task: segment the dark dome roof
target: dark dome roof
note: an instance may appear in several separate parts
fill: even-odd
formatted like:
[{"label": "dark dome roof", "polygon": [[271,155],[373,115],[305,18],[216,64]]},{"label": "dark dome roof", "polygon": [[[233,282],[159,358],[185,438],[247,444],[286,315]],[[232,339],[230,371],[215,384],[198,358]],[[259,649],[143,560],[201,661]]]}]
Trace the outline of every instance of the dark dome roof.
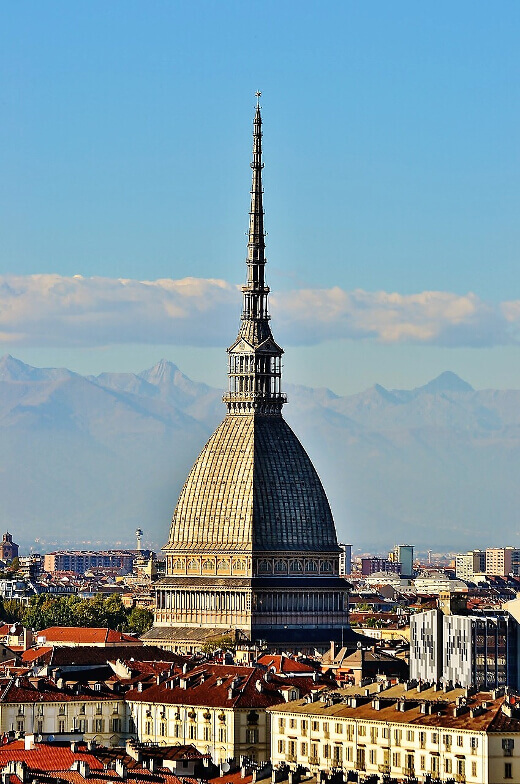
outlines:
[{"label": "dark dome roof", "polygon": [[287,551],[329,552],[338,550],[333,518],[323,486],[309,458],[296,436],[281,416],[267,417],[251,415],[228,415],[210,438],[194,465],[181,492],[173,518],[168,549],[182,550]]}]

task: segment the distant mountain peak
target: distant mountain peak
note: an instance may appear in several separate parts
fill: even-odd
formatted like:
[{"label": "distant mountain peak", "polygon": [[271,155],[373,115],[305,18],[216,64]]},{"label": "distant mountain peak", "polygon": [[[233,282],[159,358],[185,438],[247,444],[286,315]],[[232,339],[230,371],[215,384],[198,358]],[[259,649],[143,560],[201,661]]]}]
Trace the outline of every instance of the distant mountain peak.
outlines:
[{"label": "distant mountain peak", "polygon": [[424,392],[433,394],[443,392],[474,392],[474,388],[467,382],[462,379],[452,371],[445,371],[422,387],[415,388],[414,392]]},{"label": "distant mountain peak", "polygon": [[144,378],[151,383],[157,384],[166,381],[173,381],[178,374],[182,376],[184,375],[175,364],[163,358],[162,358],[152,367],[138,374],[140,378]]}]

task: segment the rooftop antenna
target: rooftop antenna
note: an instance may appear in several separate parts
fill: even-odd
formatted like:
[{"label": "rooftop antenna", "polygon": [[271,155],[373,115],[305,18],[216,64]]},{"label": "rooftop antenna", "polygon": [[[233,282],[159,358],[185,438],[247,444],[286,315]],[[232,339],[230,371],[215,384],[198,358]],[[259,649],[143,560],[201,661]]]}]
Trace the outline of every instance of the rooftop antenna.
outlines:
[{"label": "rooftop antenna", "polygon": [[143,533],[142,529],[138,527],[135,533],[137,540],[137,551],[141,553],[141,540]]}]

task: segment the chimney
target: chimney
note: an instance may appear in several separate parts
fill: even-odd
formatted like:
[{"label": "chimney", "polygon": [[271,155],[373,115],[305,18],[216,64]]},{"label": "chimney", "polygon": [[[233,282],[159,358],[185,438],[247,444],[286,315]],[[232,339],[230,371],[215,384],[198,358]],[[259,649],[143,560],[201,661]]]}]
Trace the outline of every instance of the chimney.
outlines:
[{"label": "chimney", "polygon": [[24,740],[24,749],[27,750],[33,750],[35,747],[35,735],[33,734],[26,734]]},{"label": "chimney", "polygon": [[128,772],[127,767],[124,762],[120,759],[116,759],[114,765],[114,769],[116,773],[121,779],[126,780],[128,776]]},{"label": "chimney", "polygon": [[332,639],[332,641],[330,641],[330,653],[331,661],[334,661],[336,653],[335,648],[335,643]]},{"label": "chimney", "polygon": [[85,779],[89,778],[90,773],[90,767],[86,760],[80,759],[74,761],[70,769],[77,772]]}]

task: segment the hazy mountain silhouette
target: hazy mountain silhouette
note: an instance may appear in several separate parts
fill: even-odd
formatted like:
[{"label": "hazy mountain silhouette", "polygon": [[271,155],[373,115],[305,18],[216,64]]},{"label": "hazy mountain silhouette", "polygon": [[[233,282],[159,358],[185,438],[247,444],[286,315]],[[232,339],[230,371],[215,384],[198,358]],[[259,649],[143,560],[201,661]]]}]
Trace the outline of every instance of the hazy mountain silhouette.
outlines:
[{"label": "hazy mountain silhouette", "polygon": [[[40,538],[42,550],[58,544],[131,542],[137,525],[145,529],[145,538],[158,546],[165,542],[178,493],[197,454],[225,412],[220,391],[191,380],[165,359],[141,373],[107,373],[88,378],[64,369],[35,369],[8,355],[0,360],[0,526],[10,529],[23,544]],[[520,391],[477,390],[449,371],[413,390],[389,390],[377,385],[357,395],[339,397],[329,390],[287,386],[289,401],[284,414],[314,461],[328,493],[341,539],[360,547],[380,551],[398,541],[410,541],[422,546],[459,548],[518,542],[517,511],[520,499]]]}]

